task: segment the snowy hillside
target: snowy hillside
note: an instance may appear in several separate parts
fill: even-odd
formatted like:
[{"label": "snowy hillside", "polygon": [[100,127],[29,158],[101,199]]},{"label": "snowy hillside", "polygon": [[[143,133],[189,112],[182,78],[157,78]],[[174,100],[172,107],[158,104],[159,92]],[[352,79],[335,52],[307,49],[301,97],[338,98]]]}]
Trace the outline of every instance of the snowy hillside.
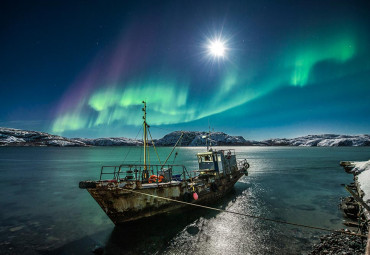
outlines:
[{"label": "snowy hillside", "polygon": [[66,146],[86,146],[86,144],[82,142],[76,140],[50,134],[42,132],[22,130],[18,129],[8,128],[0,128],[0,146],[61,146],[65,147]]},{"label": "snowy hillside", "polygon": [[273,139],[267,140],[260,142],[261,145],[274,146],[300,146],[311,147],[315,146],[319,147],[348,146],[370,146],[370,135],[347,135],[325,134],[320,135],[310,135],[289,139],[284,138],[282,139],[276,138],[278,139]]},{"label": "snowy hillside", "polygon": [[[231,136],[222,132],[214,132],[210,135],[209,140],[212,146],[228,145],[241,146],[301,146],[310,147],[355,146],[370,146],[370,135],[337,135],[333,134],[313,135],[309,135],[290,139],[284,138],[278,138],[261,141],[256,141],[246,140],[241,136]],[[85,138],[67,138],[42,132],[22,130],[18,129],[0,127],[0,146],[90,146],[140,146],[144,143],[140,140],[121,137],[101,138],[95,138],[91,139]],[[202,146],[206,145],[206,140],[207,132],[191,131],[183,131],[184,135],[179,146]],[[176,131],[168,134],[161,138],[154,141],[157,146],[173,146],[177,141],[181,135],[181,131]]]}]

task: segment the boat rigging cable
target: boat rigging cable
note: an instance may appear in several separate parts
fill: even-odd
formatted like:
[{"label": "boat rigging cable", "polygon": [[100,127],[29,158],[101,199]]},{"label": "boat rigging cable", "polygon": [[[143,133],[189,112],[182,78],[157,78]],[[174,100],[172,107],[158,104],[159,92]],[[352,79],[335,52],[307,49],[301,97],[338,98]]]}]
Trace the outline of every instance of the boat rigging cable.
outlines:
[{"label": "boat rigging cable", "polygon": [[181,140],[184,134],[185,133],[181,131],[181,135],[177,142],[176,143],[172,150],[163,164],[162,167],[162,169],[167,162],[170,157],[177,146],[178,144]]},{"label": "boat rigging cable", "polygon": [[[174,164],[176,159],[178,155],[178,151],[179,151],[177,146],[177,152],[176,150],[175,154],[172,164]],[[181,146],[182,140],[181,138],[179,146]]]},{"label": "boat rigging cable", "polygon": [[156,148],[155,145],[154,141],[150,132],[150,130],[148,127],[148,132],[150,136],[153,146],[155,152],[157,156],[159,163],[162,164],[160,159]]},{"label": "boat rigging cable", "polygon": [[257,219],[283,224],[289,225],[306,228],[319,230],[338,233],[348,235],[356,236],[366,238],[368,237],[365,235],[355,233],[347,232],[340,230],[336,230],[320,227],[301,224],[278,220],[268,218],[264,217],[247,214],[243,213],[226,210],[207,206],[191,203],[177,200],[169,198],[159,196],[145,193],[129,189],[127,189],[123,188],[123,189],[133,193],[139,194],[151,197],[165,200],[169,201],[183,204],[207,209],[215,211],[223,212]]}]

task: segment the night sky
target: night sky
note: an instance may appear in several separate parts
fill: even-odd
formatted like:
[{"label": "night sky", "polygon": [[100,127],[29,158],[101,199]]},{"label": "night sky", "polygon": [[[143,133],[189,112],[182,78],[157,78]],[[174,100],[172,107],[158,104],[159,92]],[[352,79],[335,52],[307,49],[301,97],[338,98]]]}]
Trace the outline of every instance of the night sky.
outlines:
[{"label": "night sky", "polygon": [[[370,133],[370,4],[365,1],[337,1],[95,1],[2,1],[0,6],[0,82],[1,90],[0,113],[0,126],[43,131],[70,137],[99,137],[116,136],[135,137],[142,122],[141,101],[146,99],[148,106],[148,122],[152,127],[152,133],[156,138],[175,130],[208,130],[208,122],[214,130],[242,136],[248,139],[262,139],[274,137],[294,137],[302,135],[327,133],[352,134]],[[223,46],[224,54],[214,55],[210,47],[216,42]]]}]

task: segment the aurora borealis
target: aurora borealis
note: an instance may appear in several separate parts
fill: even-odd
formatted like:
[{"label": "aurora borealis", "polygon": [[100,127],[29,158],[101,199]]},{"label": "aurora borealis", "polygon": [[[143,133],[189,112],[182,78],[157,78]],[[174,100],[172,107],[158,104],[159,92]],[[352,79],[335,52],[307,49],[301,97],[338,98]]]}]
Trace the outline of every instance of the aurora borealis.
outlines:
[{"label": "aurora borealis", "polygon": [[[88,12],[81,1],[72,9],[68,3],[45,6],[37,2],[31,7],[26,3],[19,10],[9,2],[1,33],[9,35],[2,43],[2,72],[0,78],[3,93],[8,96],[1,102],[0,125],[19,128],[31,128],[71,137],[127,136],[134,137],[141,124],[141,101],[146,99],[148,106],[148,121],[154,127],[153,134],[158,137],[172,130],[207,130],[209,121],[213,129],[254,139],[324,133],[344,133],[349,134],[370,133],[370,28],[369,9],[365,2],[333,1],[318,2],[290,1],[227,2],[207,1],[196,2],[166,1],[162,2],[90,3]],[[213,37],[225,41],[225,57],[212,57],[207,52],[207,44]],[[31,8],[25,15],[27,6]]]}]

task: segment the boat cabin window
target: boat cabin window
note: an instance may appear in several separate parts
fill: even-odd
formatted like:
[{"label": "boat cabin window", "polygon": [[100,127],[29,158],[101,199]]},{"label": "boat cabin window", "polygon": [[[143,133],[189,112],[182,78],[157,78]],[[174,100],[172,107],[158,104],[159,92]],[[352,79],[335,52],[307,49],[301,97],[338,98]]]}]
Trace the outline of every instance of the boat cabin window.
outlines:
[{"label": "boat cabin window", "polygon": [[213,160],[212,155],[201,155],[203,156],[199,156],[199,163],[206,162],[213,162]]}]

